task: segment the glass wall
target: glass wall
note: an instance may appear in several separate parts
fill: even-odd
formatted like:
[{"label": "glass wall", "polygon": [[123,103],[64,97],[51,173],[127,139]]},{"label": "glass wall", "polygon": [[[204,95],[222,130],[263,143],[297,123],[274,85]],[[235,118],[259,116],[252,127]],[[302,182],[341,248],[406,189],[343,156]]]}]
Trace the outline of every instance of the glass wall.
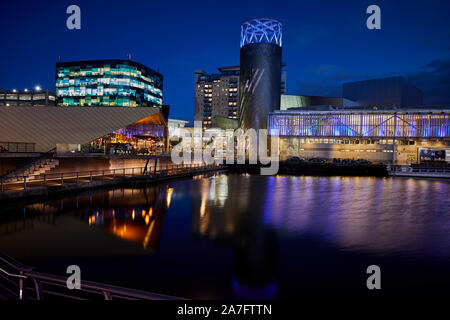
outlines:
[{"label": "glass wall", "polygon": [[162,75],[144,66],[132,61],[122,60],[102,60],[96,61],[58,63],[56,69],[56,83],[57,105],[62,106],[121,106],[130,107],[147,106],[151,107],[155,106],[162,107]]},{"label": "glass wall", "polygon": [[269,133],[273,135],[277,134],[283,136],[337,137],[391,137],[400,138],[404,137],[415,138],[435,138],[450,137],[450,113],[442,112],[433,112],[401,113],[389,112],[369,113],[365,112],[343,113],[336,112],[322,113],[305,113],[273,113],[269,115]]}]

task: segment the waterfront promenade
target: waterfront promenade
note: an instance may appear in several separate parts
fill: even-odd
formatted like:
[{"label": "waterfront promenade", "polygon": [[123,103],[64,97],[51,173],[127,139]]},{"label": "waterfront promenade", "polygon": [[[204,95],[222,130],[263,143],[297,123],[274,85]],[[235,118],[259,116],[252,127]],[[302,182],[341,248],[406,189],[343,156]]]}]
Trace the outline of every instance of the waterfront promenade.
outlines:
[{"label": "waterfront promenade", "polygon": [[103,170],[54,173],[43,174],[32,179],[25,177],[19,177],[14,181],[8,181],[1,180],[0,185],[0,201],[20,198],[44,196],[89,189],[122,185],[137,185],[160,181],[175,178],[181,178],[214,171],[223,170],[227,167],[215,164],[193,163],[195,164],[171,164],[167,163],[153,167],[139,167]]}]

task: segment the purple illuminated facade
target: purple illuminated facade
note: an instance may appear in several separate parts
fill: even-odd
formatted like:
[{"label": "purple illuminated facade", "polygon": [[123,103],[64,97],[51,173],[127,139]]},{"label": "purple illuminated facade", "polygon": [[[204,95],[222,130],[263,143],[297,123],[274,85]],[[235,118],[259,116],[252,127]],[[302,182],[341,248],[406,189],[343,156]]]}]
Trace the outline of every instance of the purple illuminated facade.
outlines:
[{"label": "purple illuminated facade", "polygon": [[152,125],[138,124],[134,124],[123,128],[119,129],[113,132],[115,134],[121,134],[125,136],[129,139],[135,138],[136,136],[140,136],[147,135],[156,138],[164,138],[164,126],[162,125]]},{"label": "purple illuminated facade", "polygon": [[293,112],[291,111],[270,113],[268,121],[269,123],[269,134],[283,136],[312,137],[338,137],[361,138],[408,138],[412,139],[417,138],[450,138],[450,109],[445,110],[427,111],[426,110],[409,112],[403,111],[372,111],[368,112],[362,111],[313,111]]}]

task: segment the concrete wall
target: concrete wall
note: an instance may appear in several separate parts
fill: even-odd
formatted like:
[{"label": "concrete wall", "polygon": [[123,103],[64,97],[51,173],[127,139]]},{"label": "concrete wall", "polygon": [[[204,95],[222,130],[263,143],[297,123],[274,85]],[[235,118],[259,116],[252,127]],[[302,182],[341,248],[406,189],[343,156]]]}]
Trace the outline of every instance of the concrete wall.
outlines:
[{"label": "concrete wall", "polygon": [[[136,168],[145,167],[147,159],[113,158],[98,158],[80,157],[75,158],[58,158],[59,162],[59,166],[52,170],[51,173],[75,172],[86,171],[91,171],[108,170],[128,168]],[[170,162],[170,158],[164,158],[159,160],[158,165],[162,164],[164,165]],[[156,161],[152,158],[149,162],[149,166],[154,166]]]},{"label": "concrete wall", "polygon": [[0,176],[4,175],[19,168],[23,167],[23,166],[37,158],[38,154],[37,153],[35,157],[3,157],[5,156],[0,157]]}]

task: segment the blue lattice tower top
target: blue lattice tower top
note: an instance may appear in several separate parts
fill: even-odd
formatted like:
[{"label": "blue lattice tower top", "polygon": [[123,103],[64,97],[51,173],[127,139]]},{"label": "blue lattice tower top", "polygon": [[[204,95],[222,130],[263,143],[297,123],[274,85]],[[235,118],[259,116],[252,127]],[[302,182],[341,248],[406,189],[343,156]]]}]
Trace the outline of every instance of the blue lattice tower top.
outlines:
[{"label": "blue lattice tower top", "polygon": [[273,19],[265,18],[249,19],[241,24],[241,36],[240,47],[253,43],[272,43],[282,47],[282,24],[278,21]]}]

